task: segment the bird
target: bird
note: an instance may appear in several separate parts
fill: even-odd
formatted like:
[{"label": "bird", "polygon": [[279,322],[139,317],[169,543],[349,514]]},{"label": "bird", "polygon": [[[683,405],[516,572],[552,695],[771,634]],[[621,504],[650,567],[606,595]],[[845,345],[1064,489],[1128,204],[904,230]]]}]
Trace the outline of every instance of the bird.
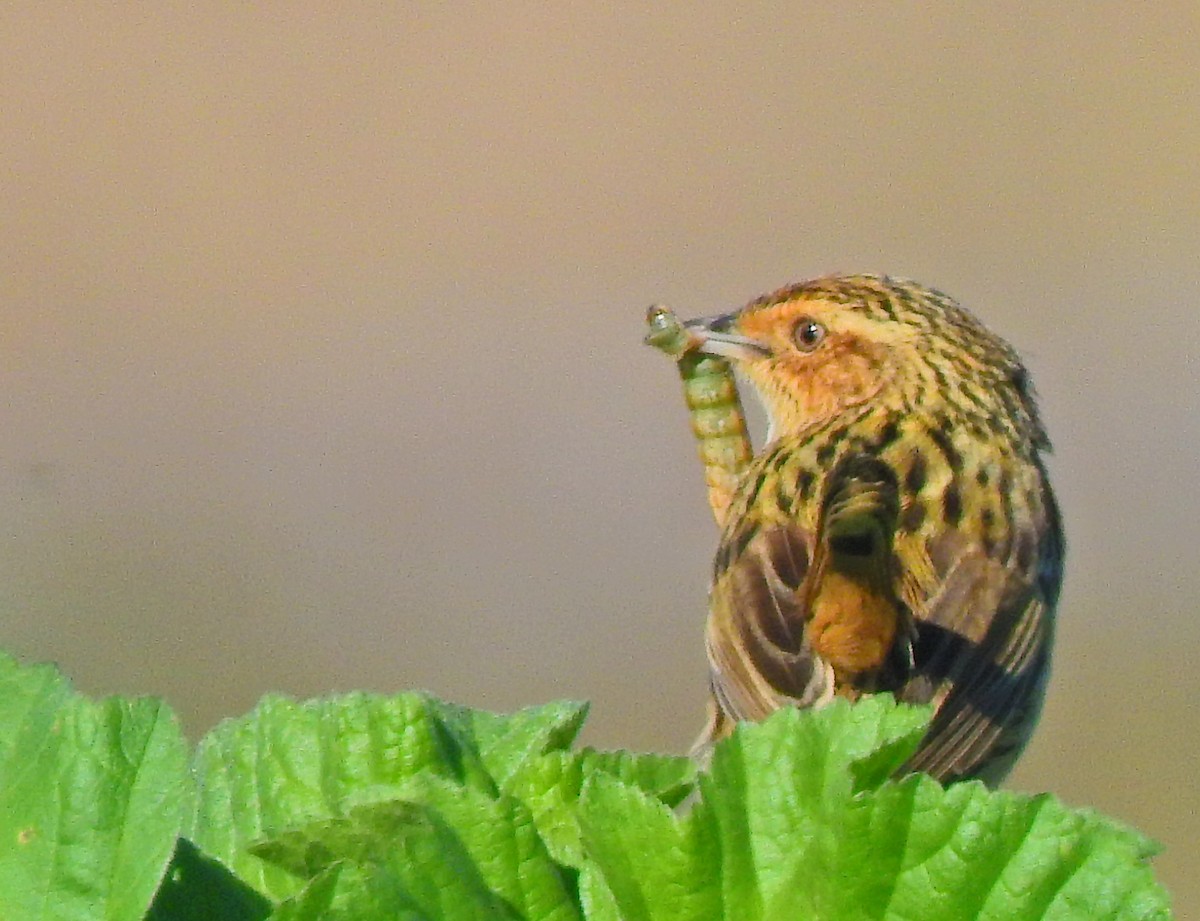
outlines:
[{"label": "bird", "polygon": [[[736,311],[683,323],[676,358],[704,356],[726,363],[756,392],[769,422],[763,447],[736,465],[736,483],[711,497],[721,531],[713,564],[705,638],[711,695],[708,721],[692,752],[702,757],[740,721],[758,721],[784,706],[809,708],[886,691],[903,702],[933,705],[932,723],[901,773],[922,771],[946,783],[975,779],[995,787],[1010,772],[1038,722],[1049,674],[1065,547],[1060,515],[1043,460],[1050,447],[1028,372],[1014,349],[946,294],[907,279],[865,273],[817,277],[761,296]],[[652,330],[668,313],[651,309]]]}]

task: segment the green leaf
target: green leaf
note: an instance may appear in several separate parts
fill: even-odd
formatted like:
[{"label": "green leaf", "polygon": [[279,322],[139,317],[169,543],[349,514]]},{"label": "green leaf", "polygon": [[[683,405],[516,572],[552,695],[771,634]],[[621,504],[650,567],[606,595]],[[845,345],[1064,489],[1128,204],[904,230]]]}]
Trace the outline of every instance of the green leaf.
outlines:
[{"label": "green leaf", "polygon": [[433,916],[423,913],[412,901],[392,875],[374,866],[364,866],[346,862],[333,864],[315,877],[295,896],[281,903],[270,917],[270,921],[432,921]]},{"label": "green leaf", "polygon": [[[455,807],[468,815],[467,828],[475,830],[477,837],[467,845],[456,828],[433,807],[395,800],[354,808],[347,817],[310,823],[254,847],[255,853],[302,876],[316,879],[336,866],[347,864],[373,869],[370,890],[376,893],[386,877],[386,890],[422,915],[434,919],[485,918],[568,918],[566,894],[542,850],[540,866],[531,821],[514,822],[512,816],[487,814],[481,794],[461,788],[443,791],[447,797],[461,792],[468,801]],[[487,820],[499,818],[497,827],[487,828]],[[443,796],[428,790],[431,799]]]},{"label": "green leaf", "polygon": [[587,715],[588,704],[574,701],[557,701],[546,705],[526,708],[511,714],[499,714],[441,703],[443,718],[457,727],[460,733],[471,740],[491,775],[499,785],[504,785],[510,777],[528,763],[543,755],[568,749],[577,736]]},{"label": "green leaf", "polygon": [[[355,808],[347,818],[315,823],[284,834],[253,849],[256,854],[303,876],[312,876],[343,860],[402,868],[410,890],[413,872],[419,880],[439,874],[450,853],[455,855],[454,879],[477,878],[484,888],[523,917],[560,921],[571,921],[580,917],[573,909],[574,899],[561,868],[550,859],[526,806],[510,796],[495,797],[433,777],[416,778],[404,788],[405,799],[380,802]],[[433,865],[411,865],[415,857],[426,853],[410,844],[421,841],[434,828],[440,838]],[[413,893],[415,903],[428,905],[419,894]],[[467,895],[477,897],[474,888]]]},{"label": "green leaf", "polygon": [[577,813],[577,802],[586,781],[595,775],[604,775],[643,791],[670,806],[678,805],[694,787],[696,770],[690,759],[657,755],[639,755],[624,751],[604,752],[585,749],[578,752],[555,752],[540,758],[529,760],[510,776],[504,790],[528,804],[539,831],[555,859],[561,863],[578,868],[582,867],[584,859]]},{"label": "green leaf", "polygon": [[492,798],[480,792],[453,786],[439,778],[422,778],[409,789],[413,798],[430,808],[453,830],[472,859],[485,883],[521,916],[549,921],[573,921],[580,917],[574,907],[574,895],[560,866],[553,861],[538,831],[528,806],[517,798],[505,795]]},{"label": "green leaf", "polygon": [[701,798],[689,815],[680,819],[654,798],[599,774],[587,783],[578,808],[584,844],[625,920],[735,918],[751,920],[792,918],[845,919],[1159,919],[1169,917],[1166,899],[1144,863],[1154,849],[1145,838],[1092,814],[1070,811],[1053,799],[990,791],[976,782],[944,788],[924,775],[884,781],[886,772],[903,762],[929,711],[900,706],[885,698],[873,698],[852,706],[839,701],[817,712],[782,711],[758,726],[744,725],[714,751],[711,775],[701,778]]},{"label": "green leaf", "polygon": [[581,871],[579,877],[579,901],[585,918],[589,921],[622,921],[620,912],[616,900],[595,863],[588,861]]},{"label": "green leaf", "polygon": [[159,700],[112,698],[96,703],[72,692],[68,683],[51,666],[24,666],[0,653],[0,916],[7,921],[47,918],[139,919],[144,915],[168,863],[189,801],[185,743],[173,715]]},{"label": "green leaf", "polygon": [[400,792],[414,777],[435,776],[495,798],[499,783],[541,756],[568,747],[578,732],[586,712],[586,704],[559,702],[505,716],[448,704],[419,693],[390,697],[354,694],[299,703],[277,696],[266,697],[245,719],[226,721],[202,741],[195,760],[200,796],[195,825],[189,834],[206,851],[224,862],[259,891],[280,899],[296,892],[299,881],[255,857],[249,845],[309,822],[345,816],[353,805],[402,797]]},{"label": "green leaf", "polygon": [[843,700],[810,712],[786,707],[767,720],[768,732],[750,724],[739,726],[731,740],[714,751],[702,805],[694,821],[710,820],[719,831],[718,842],[723,855],[724,901],[746,910],[769,911],[772,905],[803,902],[804,886],[797,886],[797,876],[828,875],[825,846],[837,833],[837,821],[846,804],[861,786],[879,782],[904,762],[926,728],[929,717],[925,709],[897,705],[890,697],[881,695],[862,700],[853,708]]},{"label": "green leaf", "polygon": [[[600,875],[625,921],[656,918],[707,919],[723,917],[719,875],[721,871],[716,838],[694,822],[680,821],[664,803],[610,777],[597,775],[589,780],[581,798],[579,818],[587,856],[599,869]],[[708,866],[702,858],[705,853],[713,860]],[[730,917],[744,917],[739,912],[731,912]]]},{"label": "green leaf", "polygon": [[847,811],[838,863],[881,859],[893,854],[892,866],[875,881],[860,873],[856,886],[838,892],[844,903],[854,905],[857,891],[863,900],[880,894],[881,882],[892,874],[896,884],[889,894],[890,909],[899,918],[915,912],[933,921],[970,917],[984,919],[1037,918],[1168,918],[1166,896],[1156,885],[1146,861],[1157,848],[1145,837],[1090,812],[1070,810],[1049,795],[1029,796],[990,791],[977,781],[944,788],[925,776],[913,776],[853,803]]},{"label": "green leaf", "polygon": [[191,837],[205,852],[223,861],[260,892],[278,898],[295,893],[298,883],[291,875],[263,863],[248,851],[249,844],[308,821],[343,816],[349,807],[373,788],[395,786],[423,772],[485,789],[495,789],[473,744],[442,719],[443,705],[420,693],[388,697],[358,693],[300,703],[278,696],[268,696],[246,717],[224,722],[202,740],[194,760],[200,798]]}]

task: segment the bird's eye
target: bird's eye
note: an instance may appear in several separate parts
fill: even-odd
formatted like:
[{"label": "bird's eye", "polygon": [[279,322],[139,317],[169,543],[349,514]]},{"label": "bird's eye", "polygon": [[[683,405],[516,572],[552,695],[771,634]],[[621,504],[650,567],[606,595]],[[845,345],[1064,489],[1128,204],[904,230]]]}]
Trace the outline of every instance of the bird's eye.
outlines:
[{"label": "bird's eye", "polygon": [[794,342],[798,349],[804,352],[810,352],[817,348],[825,338],[826,330],[824,326],[811,318],[805,317],[798,321],[794,328],[793,335]]}]

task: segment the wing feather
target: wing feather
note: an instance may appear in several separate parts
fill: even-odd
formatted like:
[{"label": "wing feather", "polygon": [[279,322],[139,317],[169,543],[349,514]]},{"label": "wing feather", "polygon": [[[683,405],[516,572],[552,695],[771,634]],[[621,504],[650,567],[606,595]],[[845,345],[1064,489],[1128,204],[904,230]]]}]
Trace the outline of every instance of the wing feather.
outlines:
[{"label": "wing feather", "polygon": [[[993,784],[1003,779],[1017,759],[1041,710],[1053,638],[1052,598],[1047,596],[1045,581],[1007,561],[993,560],[958,531],[949,531],[939,537],[931,556],[950,561],[940,574],[937,590],[916,610],[917,630],[914,676],[898,696],[913,702],[933,702],[938,709],[929,732],[906,768],[930,773],[947,782],[974,777]],[[1043,556],[1060,554],[1057,539],[1044,542]],[[1041,559],[1039,567],[1051,565],[1050,560]]]}]

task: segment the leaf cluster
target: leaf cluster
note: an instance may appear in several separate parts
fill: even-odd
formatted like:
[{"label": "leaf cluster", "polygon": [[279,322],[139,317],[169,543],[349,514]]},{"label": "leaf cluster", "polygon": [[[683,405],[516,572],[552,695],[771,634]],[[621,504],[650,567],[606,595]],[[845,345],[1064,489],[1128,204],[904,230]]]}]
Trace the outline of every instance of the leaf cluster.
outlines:
[{"label": "leaf cluster", "polygon": [[419,693],[385,696],[357,693],[302,702],[270,695],[246,716],[221,723],[190,754],[173,715],[155,699],[88,701],[49,666],[26,667],[0,655],[0,918],[6,919],[332,919],[646,921],[653,919],[1169,919],[1167,899],[1147,865],[1155,847],[1140,834],[1095,814],[1067,809],[1052,797],[993,792],[974,782],[944,788],[924,775],[891,779],[924,733],[929,713],[880,697],[812,712],[783,711],[759,726],[743,726],[716,748],[710,768],[700,773],[686,758],[572,748],[586,713],[584,704],[559,702],[504,716],[456,706]]}]

